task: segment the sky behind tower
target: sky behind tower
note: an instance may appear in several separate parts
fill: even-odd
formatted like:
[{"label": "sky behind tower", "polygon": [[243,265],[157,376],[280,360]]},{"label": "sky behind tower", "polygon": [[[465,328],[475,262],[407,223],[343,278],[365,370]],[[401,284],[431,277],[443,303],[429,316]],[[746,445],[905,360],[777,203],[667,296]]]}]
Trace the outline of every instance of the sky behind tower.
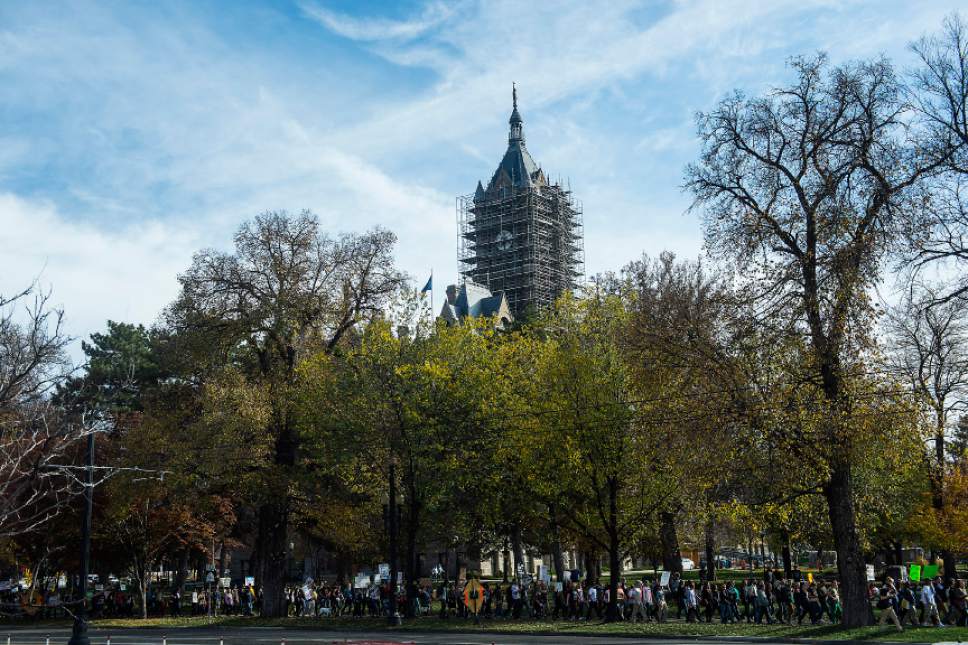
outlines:
[{"label": "sky behind tower", "polygon": [[683,0],[675,2],[580,1],[576,2],[362,2],[281,0],[270,2],[42,2],[0,3],[0,293],[8,294],[38,278],[67,310],[68,332],[81,338],[104,327],[106,318],[150,324],[177,292],[176,276],[202,247],[228,248],[238,224],[265,210],[313,210],[331,232],[383,226],[399,234],[398,263],[421,285],[433,267],[438,304],[445,285],[456,280],[455,198],[489,178],[506,148],[512,81],[517,83],[528,148],[549,175],[569,183],[584,206],[588,274],[618,268],[645,252],[654,255],[665,249],[693,258],[703,246],[699,221],[680,189],[683,166],[698,154],[692,119],[734,89],[756,94],[791,77],[784,61],[792,55],[826,51],[834,62],[885,54],[902,70],[913,64],[907,43],[936,29],[960,2]]}]

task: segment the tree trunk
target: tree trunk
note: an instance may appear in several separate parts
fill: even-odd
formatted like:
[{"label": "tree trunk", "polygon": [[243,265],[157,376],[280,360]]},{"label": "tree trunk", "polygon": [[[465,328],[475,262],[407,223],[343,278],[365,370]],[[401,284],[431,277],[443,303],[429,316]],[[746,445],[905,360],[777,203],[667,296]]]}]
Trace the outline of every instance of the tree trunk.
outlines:
[{"label": "tree trunk", "polygon": [[606,614],[606,621],[613,622],[621,620],[617,603],[617,591],[622,572],[622,567],[620,547],[620,538],[618,528],[618,512],[617,508],[618,486],[617,478],[611,476],[608,480],[609,498],[609,524],[608,528],[609,538],[610,577],[609,586],[609,602]]},{"label": "tree trunk", "polygon": [[288,508],[285,500],[275,499],[262,505],[259,509],[259,532],[258,547],[259,577],[257,581],[262,590],[261,616],[266,617],[285,617],[286,605],[284,601],[286,576]]},{"label": "tree trunk", "polygon": [[675,522],[675,514],[664,510],[660,515],[661,526],[660,527],[660,540],[662,548],[662,555],[663,567],[666,571],[682,573],[682,564]]},{"label": "tree trunk", "polygon": [[220,578],[224,576],[225,569],[227,557],[224,539],[220,541],[219,549],[218,568],[218,574]]},{"label": "tree trunk", "polygon": [[596,557],[594,553],[590,551],[585,551],[583,559],[583,565],[586,583],[592,585],[594,578],[593,570]]},{"label": "tree trunk", "polygon": [[510,559],[511,555],[509,549],[509,540],[505,536],[503,548],[503,582],[506,584],[509,580],[509,569],[511,568]]},{"label": "tree trunk", "polygon": [[[944,410],[936,411],[939,426],[936,430],[935,441],[935,463],[932,464],[930,482],[932,497],[932,507],[939,514],[944,513],[944,489],[945,455],[946,451],[945,442],[945,433]],[[953,553],[947,549],[942,549],[940,555],[943,562],[944,579],[957,579],[956,561]]]},{"label": "tree trunk", "polygon": [[[284,617],[286,613],[285,588],[287,569],[289,504],[288,482],[290,469],[295,465],[298,438],[291,426],[288,410],[284,408],[274,410],[272,425],[268,428],[276,438],[274,455],[275,475],[276,479],[264,504],[258,510],[258,556],[261,572],[260,583],[262,591],[261,612],[262,617]],[[292,374],[295,355],[290,353],[288,374]]]},{"label": "tree trunk", "polygon": [[417,584],[419,576],[419,566],[417,544],[421,506],[416,497],[416,489],[411,476],[408,488],[407,550],[406,592],[407,604],[405,615],[409,618],[415,617],[415,610],[417,594]]},{"label": "tree trunk", "polygon": [[146,582],[145,583],[146,578],[141,579],[143,580],[139,580],[139,587],[141,602],[141,615],[142,619],[148,619],[147,604],[147,596],[148,586]]},{"label": "tree trunk", "polygon": [[706,563],[706,581],[712,581],[716,580],[715,545],[715,525],[711,518],[707,523],[705,529],[705,543],[704,543]]},{"label": "tree trunk", "polygon": [[524,563],[524,555],[521,534],[521,530],[519,525],[516,522],[512,528],[511,538],[511,542],[514,558],[514,562],[513,575],[516,577],[520,566]]},{"label": "tree trunk", "polygon": [[956,579],[958,578],[956,566],[956,561],[954,553],[947,549],[941,549],[941,558],[943,562],[943,570],[945,579]]},{"label": "tree trunk", "polygon": [[549,508],[550,521],[552,532],[552,551],[553,565],[555,569],[555,573],[559,582],[564,581],[564,568],[560,536],[560,527],[557,518],[557,508],[552,504]]},{"label": "tree trunk", "polygon": [[185,547],[179,554],[178,566],[175,579],[174,588],[179,592],[183,592],[186,579],[187,579],[190,553],[190,547]]},{"label": "tree trunk", "polygon": [[831,477],[824,489],[833,536],[837,554],[837,561],[844,612],[843,625],[850,627],[868,626],[872,620],[867,592],[866,567],[857,533],[850,467],[844,463],[836,463],[832,471]]},{"label": "tree trunk", "polygon": [[784,571],[784,578],[788,580],[792,578],[792,569],[793,571],[790,543],[790,536],[788,531],[784,529],[782,533],[782,538],[783,542],[782,547],[782,555]]}]

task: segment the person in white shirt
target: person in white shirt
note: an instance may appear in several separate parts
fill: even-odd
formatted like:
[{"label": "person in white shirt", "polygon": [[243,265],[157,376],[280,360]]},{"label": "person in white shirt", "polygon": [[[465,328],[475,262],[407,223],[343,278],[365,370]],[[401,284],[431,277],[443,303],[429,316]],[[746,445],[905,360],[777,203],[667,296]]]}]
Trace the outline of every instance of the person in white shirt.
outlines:
[{"label": "person in white shirt", "polygon": [[698,604],[695,590],[693,582],[691,581],[687,583],[684,595],[684,603],[686,608],[687,622],[696,622],[698,615]]},{"label": "person in white shirt", "polygon": [[629,588],[627,595],[627,599],[630,610],[630,620],[635,623],[640,613],[641,605],[641,594],[640,589],[634,585]]},{"label": "person in white shirt", "polygon": [[923,626],[928,626],[929,622],[939,627],[945,627],[941,621],[937,605],[935,592],[933,586],[930,581],[921,583],[920,598],[923,608]]}]

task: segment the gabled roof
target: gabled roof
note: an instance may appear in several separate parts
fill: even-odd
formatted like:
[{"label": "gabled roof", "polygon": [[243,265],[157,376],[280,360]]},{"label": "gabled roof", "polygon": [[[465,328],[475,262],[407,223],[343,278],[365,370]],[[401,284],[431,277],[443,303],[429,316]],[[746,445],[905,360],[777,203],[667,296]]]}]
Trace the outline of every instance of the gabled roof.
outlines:
[{"label": "gabled roof", "polygon": [[482,317],[489,318],[497,316],[503,320],[510,322],[513,318],[511,314],[506,295],[503,291],[493,294],[484,286],[471,281],[466,281],[460,288],[453,303],[445,300],[439,316],[449,324],[455,324],[467,317]]}]

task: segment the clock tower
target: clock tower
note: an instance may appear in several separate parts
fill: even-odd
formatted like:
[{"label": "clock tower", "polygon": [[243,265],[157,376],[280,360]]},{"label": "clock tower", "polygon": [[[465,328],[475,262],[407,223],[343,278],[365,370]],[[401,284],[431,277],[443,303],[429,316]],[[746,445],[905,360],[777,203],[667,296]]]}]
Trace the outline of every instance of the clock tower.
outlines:
[{"label": "clock tower", "polygon": [[516,88],[513,87],[507,151],[486,187],[479,181],[475,193],[458,198],[459,257],[461,274],[465,280],[484,285],[493,293],[505,292],[512,314],[518,319],[537,309],[551,305],[564,292],[576,288],[582,275],[584,262],[581,205],[575,201],[570,191],[558,182],[550,182],[541,167],[537,165],[526,147],[522,119],[518,110]]}]

